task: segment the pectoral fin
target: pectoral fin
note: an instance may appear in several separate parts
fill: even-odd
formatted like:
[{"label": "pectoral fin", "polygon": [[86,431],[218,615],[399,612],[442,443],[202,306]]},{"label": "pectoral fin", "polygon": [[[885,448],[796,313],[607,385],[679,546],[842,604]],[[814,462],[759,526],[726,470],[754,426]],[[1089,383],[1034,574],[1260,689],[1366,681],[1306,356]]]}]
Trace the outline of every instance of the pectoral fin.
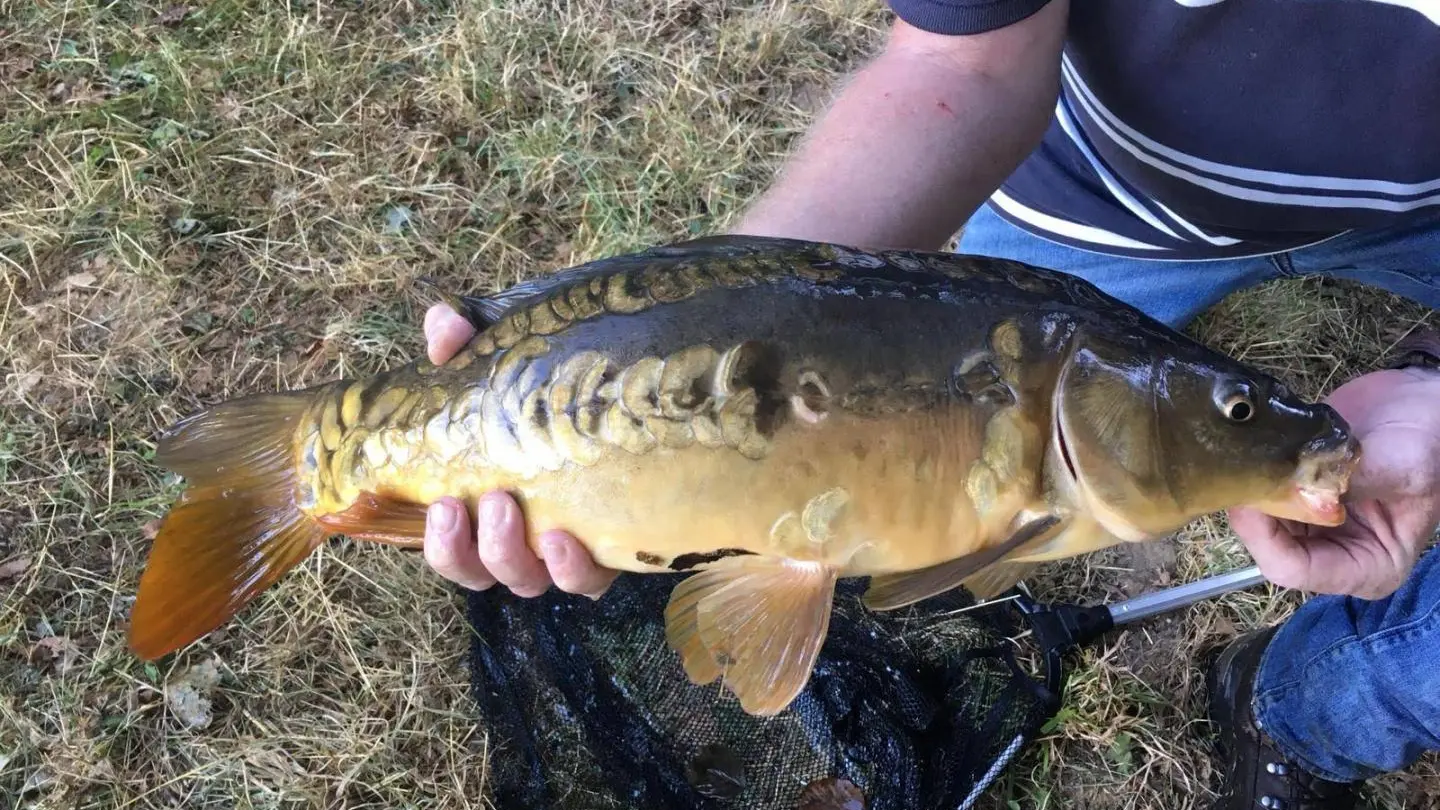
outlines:
[{"label": "pectoral fin", "polygon": [[837,570],[830,566],[758,556],[729,557],[679,583],[666,608],[667,636],[670,644],[680,655],[690,681],[703,685],[719,678],[736,695],[745,711],[756,716],[774,716],[789,705],[807,682],[828,629]]},{"label": "pectoral fin", "polygon": [[[1035,519],[1023,525],[1001,544],[937,565],[915,571],[873,577],[863,599],[868,608],[879,611],[901,608],[968,583],[986,583],[988,579],[979,576],[1000,565],[1005,565],[1004,560],[1024,553],[1029,547],[1043,543],[1043,535],[1060,521],[1058,517],[1050,515]],[[1002,582],[1010,574],[997,575]]]},{"label": "pectoral fin", "polygon": [[1042,543],[1033,544],[1008,555],[1007,559],[976,573],[961,584],[978,600],[989,600],[1008,590],[1020,581],[1032,570],[1045,562],[1074,557],[1104,549],[1125,541],[1106,530],[1099,522],[1091,520],[1077,520],[1069,524],[1063,530]]},{"label": "pectoral fin", "polygon": [[1013,587],[1040,563],[1024,562],[1007,562],[997,563],[965,579],[961,585],[974,596],[977,601],[986,601],[992,599]]}]

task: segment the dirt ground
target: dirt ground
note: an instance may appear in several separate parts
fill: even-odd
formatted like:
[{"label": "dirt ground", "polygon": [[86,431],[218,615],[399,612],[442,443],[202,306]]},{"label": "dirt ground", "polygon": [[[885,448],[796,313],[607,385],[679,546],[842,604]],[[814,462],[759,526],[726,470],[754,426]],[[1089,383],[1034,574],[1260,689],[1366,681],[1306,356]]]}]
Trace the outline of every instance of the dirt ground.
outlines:
[{"label": "dirt ground", "polygon": [[[429,274],[481,292],[585,259],[723,228],[766,184],[838,77],[878,43],[887,15],[878,3],[838,0],[785,4],[583,0],[566,3],[395,2],[35,3],[0,0],[0,808],[485,808],[487,734],[473,722],[463,661],[469,638],[458,602],[417,556],[343,541],[328,545],[221,631],[158,664],[139,663],[124,647],[125,620],[153,527],[178,485],[151,463],[157,429],[203,404],[244,392],[297,386],[397,365],[421,351],[419,319],[429,300],[415,279]],[[1214,787],[1200,692],[1203,652],[1248,628],[1284,617],[1302,597],[1265,588],[1206,603],[1115,636],[1077,658],[1066,710],[990,796],[996,808],[1206,808]],[[1275,284],[1231,297],[1193,328],[1205,340],[1316,395],[1377,364],[1396,334],[1433,315],[1364,287],[1311,280]],[[1153,548],[1111,551],[1048,568],[1030,587],[1045,598],[1114,599],[1250,563],[1221,521],[1208,520]],[[1375,781],[1366,797],[1386,809],[1437,807],[1437,761],[1428,757],[1410,771]]]}]

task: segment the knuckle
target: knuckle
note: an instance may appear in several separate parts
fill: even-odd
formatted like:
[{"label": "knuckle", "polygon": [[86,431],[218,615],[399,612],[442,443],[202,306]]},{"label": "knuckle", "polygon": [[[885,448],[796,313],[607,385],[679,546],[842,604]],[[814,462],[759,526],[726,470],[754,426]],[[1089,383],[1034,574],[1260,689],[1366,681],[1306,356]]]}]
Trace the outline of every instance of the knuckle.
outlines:
[{"label": "knuckle", "polygon": [[523,568],[531,561],[525,560],[525,554],[522,550],[523,546],[510,536],[502,533],[482,539],[480,546],[480,558],[488,567],[510,569]]},{"label": "knuckle", "polygon": [[516,533],[503,523],[499,525],[488,521],[482,521],[476,531],[479,546],[480,556],[486,560],[508,560],[512,558],[521,544],[520,539],[516,537]]}]

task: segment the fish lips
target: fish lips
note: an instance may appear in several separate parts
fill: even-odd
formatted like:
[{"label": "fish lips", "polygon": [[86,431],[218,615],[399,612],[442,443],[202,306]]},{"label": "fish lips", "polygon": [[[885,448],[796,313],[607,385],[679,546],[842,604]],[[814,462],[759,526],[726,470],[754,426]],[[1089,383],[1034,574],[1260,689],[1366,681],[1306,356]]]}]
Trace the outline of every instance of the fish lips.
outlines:
[{"label": "fish lips", "polygon": [[1342,500],[1349,488],[1351,478],[1360,463],[1363,448],[1346,421],[1329,404],[1314,405],[1325,419],[1325,428],[1301,448],[1294,476],[1273,496],[1254,508],[1272,517],[1321,526],[1338,526],[1346,522],[1349,514]]}]

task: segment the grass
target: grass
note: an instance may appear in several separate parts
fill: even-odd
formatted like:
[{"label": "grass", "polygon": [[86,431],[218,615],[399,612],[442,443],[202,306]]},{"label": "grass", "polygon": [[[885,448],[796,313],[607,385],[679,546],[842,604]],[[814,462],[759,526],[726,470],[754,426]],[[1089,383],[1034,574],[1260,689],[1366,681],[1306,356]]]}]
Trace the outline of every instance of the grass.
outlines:
[{"label": "grass", "polygon": [[[466,626],[448,589],[416,556],[344,542],[325,548],[222,631],[158,666],[136,662],[124,648],[123,627],[152,523],[177,489],[150,464],[157,429],[203,403],[256,389],[297,386],[404,362],[421,350],[422,274],[483,291],[584,259],[720,228],[763,188],[839,75],[876,46],[887,18],[879,3],[827,0],[803,4],[586,1],[335,3],[216,0],[204,4],[0,1],[0,492],[0,808],[484,807],[488,737],[472,720],[464,667]],[[1213,601],[1112,638],[1079,658],[1066,711],[991,796],[995,806],[1202,808],[1213,789],[1198,687],[1200,653],[1245,628],[1284,617],[1298,599],[1261,590]],[[1196,327],[1204,338],[1317,394],[1378,361],[1390,327],[1422,318],[1418,309],[1356,287],[1307,281],[1275,284],[1230,298]],[[1048,596],[1103,599],[1246,564],[1244,551],[1220,523],[1208,521],[1138,556],[1111,552],[1053,568],[1034,587]],[[1369,791],[1382,808],[1428,807],[1440,784],[1431,759],[1408,773],[1379,780]]]}]

